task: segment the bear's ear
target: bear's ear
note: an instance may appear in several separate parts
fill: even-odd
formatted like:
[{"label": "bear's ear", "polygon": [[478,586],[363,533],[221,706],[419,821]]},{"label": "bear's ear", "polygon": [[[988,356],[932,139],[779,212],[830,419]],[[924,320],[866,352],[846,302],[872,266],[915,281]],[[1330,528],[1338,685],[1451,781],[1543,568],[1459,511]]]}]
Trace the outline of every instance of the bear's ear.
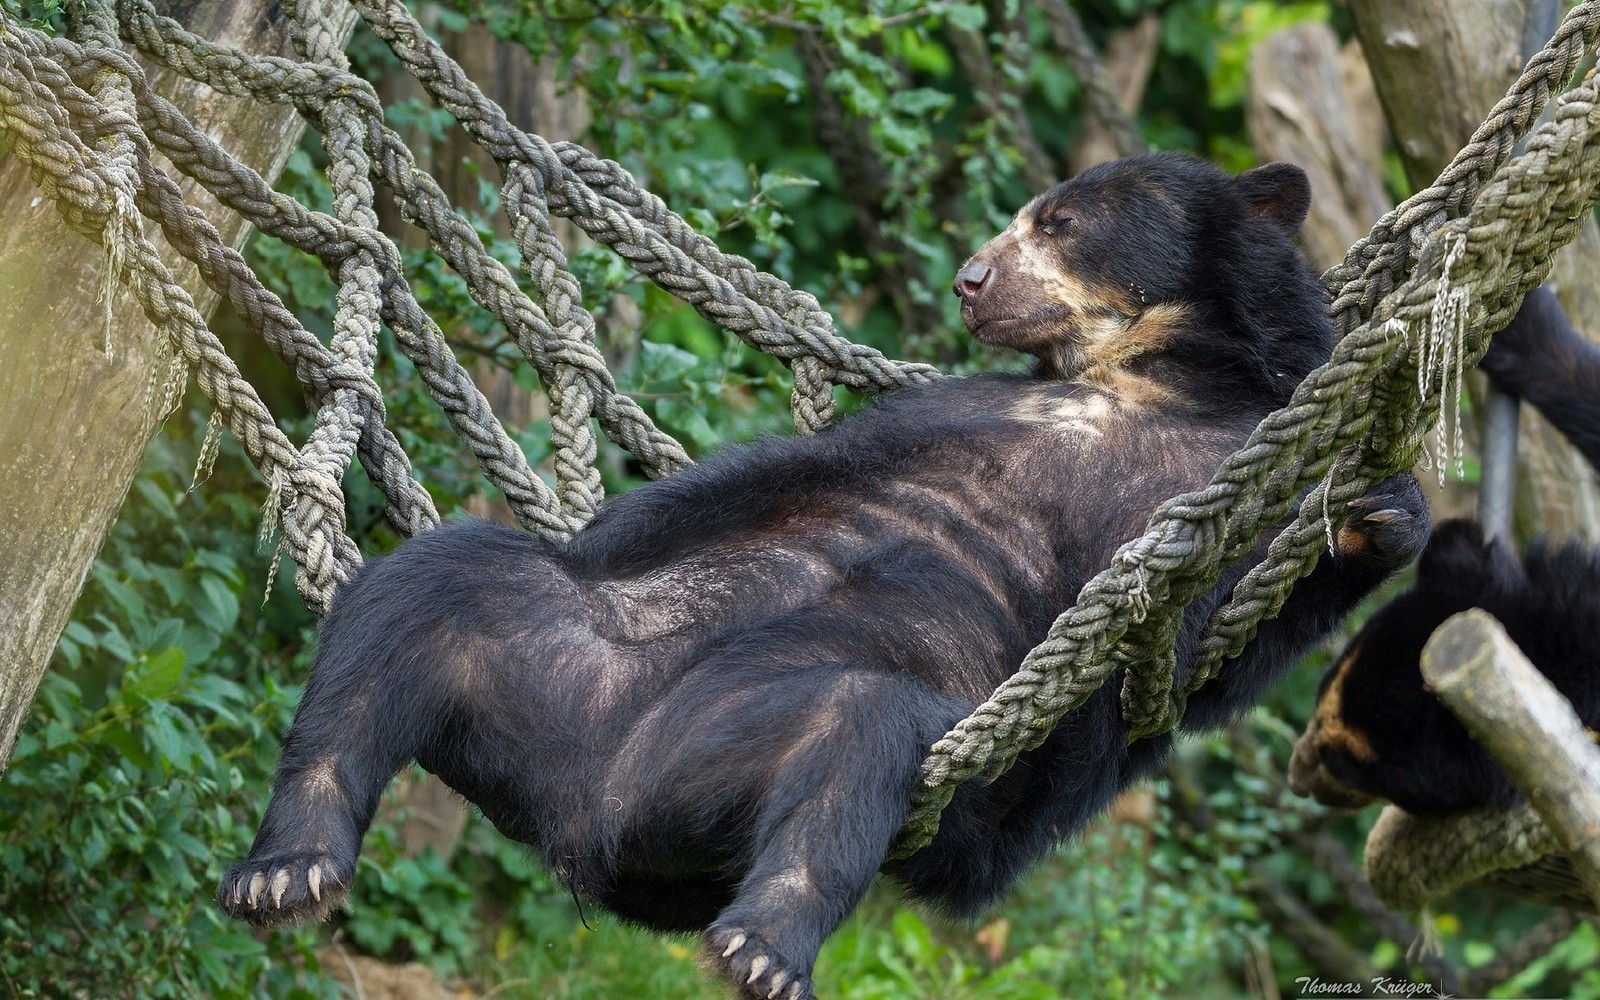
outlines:
[{"label": "bear's ear", "polygon": [[1250,217],[1270,220],[1276,222],[1292,233],[1298,232],[1309,210],[1311,199],[1311,189],[1308,177],[1301,168],[1287,162],[1274,162],[1247,171],[1235,177],[1235,185],[1247,204]]}]

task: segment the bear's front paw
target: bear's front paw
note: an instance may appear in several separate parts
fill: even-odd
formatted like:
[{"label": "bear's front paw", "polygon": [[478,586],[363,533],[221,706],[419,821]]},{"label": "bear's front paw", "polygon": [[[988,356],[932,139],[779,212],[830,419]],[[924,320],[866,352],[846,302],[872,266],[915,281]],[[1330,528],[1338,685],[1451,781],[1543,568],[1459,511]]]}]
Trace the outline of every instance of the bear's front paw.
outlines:
[{"label": "bear's front paw", "polygon": [[1336,534],[1335,547],[1340,556],[1367,560],[1389,570],[1415,561],[1425,547],[1430,533],[1431,519],[1427,502],[1415,477],[1409,472],[1390,477],[1364,496],[1348,502],[1349,513]]},{"label": "bear's front paw", "polygon": [[294,853],[251,857],[229,869],[219,884],[217,897],[222,908],[232,916],[259,926],[287,923],[306,918],[319,920],[326,916],[345,894],[353,872],[350,865],[341,866],[331,856],[320,853]]},{"label": "bear's front paw", "polygon": [[705,933],[705,955],[709,964],[736,987],[740,1000],[816,1000],[809,975],[792,970],[786,961],[761,937],[740,927],[724,924],[713,924]]}]

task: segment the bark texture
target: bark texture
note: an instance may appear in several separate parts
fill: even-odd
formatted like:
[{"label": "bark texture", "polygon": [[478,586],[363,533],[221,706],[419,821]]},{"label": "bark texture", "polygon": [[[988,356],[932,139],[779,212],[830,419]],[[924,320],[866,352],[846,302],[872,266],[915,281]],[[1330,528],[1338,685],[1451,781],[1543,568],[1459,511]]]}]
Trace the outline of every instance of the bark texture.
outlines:
[{"label": "bark texture", "polygon": [[1422,655],[1422,672],[1428,684],[1483,746],[1550,827],[1572,863],[1574,871],[1600,910],[1600,753],[1569,703],[1521,652],[1496,620],[1484,611],[1475,609],[1453,616],[1433,634]]},{"label": "bark texture", "polygon": [[1324,24],[1306,23],[1273,34],[1254,50],[1251,61],[1251,85],[1246,108],[1248,130],[1260,161],[1288,161],[1306,169],[1314,196],[1301,241],[1319,271],[1340,263],[1349,247],[1368,233],[1374,221],[1394,206],[1382,182],[1380,152],[1385,133],[1373,89],[1358,48],[1343,53],[1331,28]]},{"label": "bark texture", "polygon": [[[0,159],[0,205],[7,223],[0,227],[0,433],[0,769],[4,768],[62,628],[136,473],[143,452],[156,430],[169,370],[169,357],[133,297],[118,289],[102,302],[108,267],[102,249],[69,229],[14,155]],[[272,179],[280,173],[304,126],[290,106],[242,102],[145,64],[157,88],[229,151]],[[293,55],[278,4],[259,0],[192,0],[158,5],[161,11],[201,35],[250,52]],[[186,200],[206,213],[235,247],[242,245],[250,228],[230,213],[219,212],[209,195],[184,178]],[[203,313],[209,314],[218,298],[202,288],[194,267],[172,255],[170,262]],[[110,352],[105,349],[107,309],[111,318]],[[353,13],[342,20],[346,36],[353,25]],[[158,227],[147,225],[145,232],[160,241]]]}]

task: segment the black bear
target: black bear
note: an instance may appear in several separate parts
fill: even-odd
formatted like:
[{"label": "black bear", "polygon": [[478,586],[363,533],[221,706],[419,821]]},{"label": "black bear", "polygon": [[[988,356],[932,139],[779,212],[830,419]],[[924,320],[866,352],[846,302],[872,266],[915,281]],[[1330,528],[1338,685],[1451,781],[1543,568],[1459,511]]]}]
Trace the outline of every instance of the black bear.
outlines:
[{"label": "black bear", "polygon": [[[1600,555],[1583,544],[1530,543],[1520,560],[1504,539],[1489,539],[1475,522],[1454,519],[1439,525],[1421,557],[1414,586],[1375,612],[1323,678],[1314,715],[1293,751],[1290,767],[1291,788],[1333,807],[1358,807],[1381,797],[1416,815],[1446,815],[1518,801],[1518,792],[1449,710],[1425,688],[1419,666],[1422,649],[1434,630],[1452,615],[1476,606],[1495,616],[1526,655],[1572,703],[1587,726],[1600,726]],[[1528,296],[1508,328],[1494,336],[1481,366],[1505,389],[1533,403],[1593,464],[1600,468],[1600,353],[1572,330],[1552,293],[1541,288]]]},{"label": "black bear", "polygon": [[[457,522],[408,541],[346,585],[321,628],[318,658],[285,745],[271,800],[249,857],[225,874],[218,897],[229,914],[263,925],[325,910],[352,877],[361,839],[390,777],[414,759],[469,799],[506,835],[527,844],[581,896],[653,929],[703,932],[705,961],[745,998],[810,998],[815,954],[883,868],[912,898],[970,914],[1166,755],[1170,737],[1128,744],[1113,680],[997,781],[961,788],[929,847],[885,865],[927,748],[991,692],[1162,499],[1205,485],[1215,468],[1332,348],[1322,291],[1293,243],[1310,201],[1304,173],[1280,163],[1232,177],[1195,158],[1161,153],[1100,166],[1034,199],[960,270],[953,286],[973,335],[1035,355],[1033,374],[987,374],[898,391],[814,438],[763,440],[614,498],[567,544],[552,544],[480,521]],[[1215,725],[1237,713],[1392,570],[1420,551],[1429,516],[1409,474],[1385,482],[1344,517],[1348,547],[1323,560],[1247,650],[1189,702],[1187,725]],[[1189,609],[1176,656],[1185,670],[1206,621],[1248,566],[1240,564]]]}]

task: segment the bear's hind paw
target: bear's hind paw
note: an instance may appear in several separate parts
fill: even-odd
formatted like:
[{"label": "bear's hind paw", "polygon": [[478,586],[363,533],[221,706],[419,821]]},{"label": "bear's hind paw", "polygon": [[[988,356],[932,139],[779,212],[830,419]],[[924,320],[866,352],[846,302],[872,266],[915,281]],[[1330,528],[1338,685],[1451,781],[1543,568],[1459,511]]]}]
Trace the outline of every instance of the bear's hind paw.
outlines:
[{"label": "bear's hind paw", "polygon": [[815,1000],[810,976],[792,971],[781,957],[760,936],[731,925],[715,924],[707,932],[705,938],[705,955],[707,963],[726,977],[735,987],[741,1000]]},{"label": "bear's hind paw", "polygon": [[323,919],[345,895],[352,874],[328,855],[320,853],[270,854],[260,858],[252,857],[233,866],[220,882],[217,897],[222,908],[232,916],[259,926]]}]

